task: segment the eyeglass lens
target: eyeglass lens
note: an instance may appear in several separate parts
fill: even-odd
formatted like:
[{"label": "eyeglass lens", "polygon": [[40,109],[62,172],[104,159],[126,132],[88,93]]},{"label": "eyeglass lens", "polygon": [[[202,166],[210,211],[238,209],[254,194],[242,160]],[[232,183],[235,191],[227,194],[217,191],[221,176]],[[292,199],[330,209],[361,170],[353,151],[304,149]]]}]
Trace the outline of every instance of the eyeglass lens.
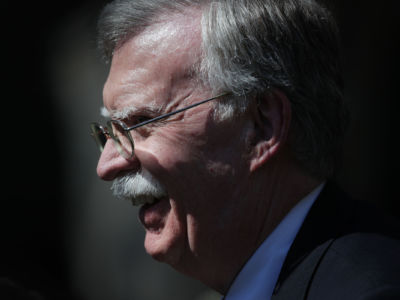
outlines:
[{"label": "eyeglass lens", "polygon": [[99,148],[101,153],[104,149],[105,145],[107,141],[107,133],[111,137],[118,152],[125,158],[131,158],[133,154],[133,141],[129,136],[129,132],[125,131],[122,127],[118,122],[109,121],[107,124],[107,128],[105,129],[100,125],[96,123],[91,124],[92,135]]},{"label": "eyeglass lens", "polygon": [[107,138],[103,131],[102,127],[98,124],[96,123],[92,123],[90,127],[92,132],[92,135],[96,143],[99,148],[100,152],[102,152],[107,141]]},{"label": "eyeglass lens", "polygon": [[116,121],[110,121],[107,123],[110,134],[113,139],[118,150],[122,156],[126,158],[130,158],[132,156],[133,152],[133,147],[134,147],[132,138],[130,137],[130,133],[123,128],[121,124]]}]

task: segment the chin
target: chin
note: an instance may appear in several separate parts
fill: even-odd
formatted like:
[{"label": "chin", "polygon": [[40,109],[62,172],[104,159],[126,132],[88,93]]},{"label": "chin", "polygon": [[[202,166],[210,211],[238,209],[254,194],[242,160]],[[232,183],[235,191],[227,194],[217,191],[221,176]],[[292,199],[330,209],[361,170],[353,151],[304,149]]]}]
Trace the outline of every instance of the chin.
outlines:
[{"label": "chin", "polygon": [[173,205],[169,205],[170,201],[165,201],[169,204],[158,204],[157,211],[150,209],[146,210],[142,208],[140,219],[146,231],[144,245],[147,253],[158,261],[166,263],[174,267],[180,264],[181,258],[183,257],[186,243],[185,244],[186,234],[186,227],[184,222],[180,222],[177,213]]}]

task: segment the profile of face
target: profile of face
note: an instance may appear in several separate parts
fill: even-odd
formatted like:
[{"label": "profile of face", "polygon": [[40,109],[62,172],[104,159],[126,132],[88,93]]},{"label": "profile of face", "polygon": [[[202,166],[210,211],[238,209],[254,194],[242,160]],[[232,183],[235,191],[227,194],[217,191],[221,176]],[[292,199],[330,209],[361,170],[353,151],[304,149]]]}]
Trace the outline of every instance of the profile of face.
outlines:
[{"label": "profile of face", "polygon": [[[242,261],[237,261],[230,266],[225,262],[237,260],[237,252],[248,246],[244,242],[251,244],[258,212],[257,207],[246,201],[249,188],[248,182],[250,177],[248,153],[252,123],[246,113],[232,120],[216,121],[213,114],[215,104],[211,101],[173,116],[162,121],[155,122],[131,131],[135,146],[134,157],[128,160],[120,155],[111,140],[107,141],[98,164],[97,171],[100,178],[114,181],[113,189],[116,194],[129,199],[138,204],[143,204],[139,213],[141,222],[146,230],[145,247],[148,253],[156,259],[169,264],[178,270],[217,287],[216,278],[231,271]],[[112,117],[122,119],[128,126],[175,110],[212,96],[210,90],[188,75],[188,70],[197,62],[201,49],[200,12],[195,12],[191,15],[180,15],[150,26],[115,51],[108,79],[104,88],[104,106]]]}]

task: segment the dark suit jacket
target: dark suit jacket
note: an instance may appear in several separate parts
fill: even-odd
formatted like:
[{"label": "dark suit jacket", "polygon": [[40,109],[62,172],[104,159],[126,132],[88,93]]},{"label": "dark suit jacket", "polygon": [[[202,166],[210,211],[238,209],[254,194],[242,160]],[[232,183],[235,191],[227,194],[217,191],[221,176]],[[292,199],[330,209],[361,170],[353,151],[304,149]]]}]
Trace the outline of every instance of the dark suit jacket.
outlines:
[{"label": "dark suit jacket", "polygon": [[385,216],[378,210],[350,199],[333,183],[328,183],[325,187],[309,212],[286,258],[272,297],[273,300],[283,299],[344,300],[377,300],[400,299],[400,226],[397,220]]}]

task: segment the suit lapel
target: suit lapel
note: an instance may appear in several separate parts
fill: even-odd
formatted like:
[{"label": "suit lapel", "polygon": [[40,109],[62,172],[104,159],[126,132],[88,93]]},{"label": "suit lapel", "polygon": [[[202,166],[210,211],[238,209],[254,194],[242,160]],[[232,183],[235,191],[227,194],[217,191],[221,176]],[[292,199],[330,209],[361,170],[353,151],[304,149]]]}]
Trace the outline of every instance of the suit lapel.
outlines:
[{"label": "suit lapel", "polygon": [[309,285],[311,281],[316,268],[335,238],[343,234],[347,231],[351,222],[355,210],[354,205],[333,183],[328,182],[315,202],[305,220],[288,253],[286,258],[276,285],[272,299],[276,300],[281,299],[305,299]]},{"label": "suit lapel", "polygon": [[[276,286],[271,300],[289,300],[291,299],[296,300],[307,299],[308,291],[316,270],[318,266],[327,252],[329,248],[333,243],[334,239],[332,239],[317,247],[311,254],[307,256],[301,264],[301,268],[296,268],[286,277],[284,281],[278,282]],[[279,285],[283,284],[283,286]]]}]

